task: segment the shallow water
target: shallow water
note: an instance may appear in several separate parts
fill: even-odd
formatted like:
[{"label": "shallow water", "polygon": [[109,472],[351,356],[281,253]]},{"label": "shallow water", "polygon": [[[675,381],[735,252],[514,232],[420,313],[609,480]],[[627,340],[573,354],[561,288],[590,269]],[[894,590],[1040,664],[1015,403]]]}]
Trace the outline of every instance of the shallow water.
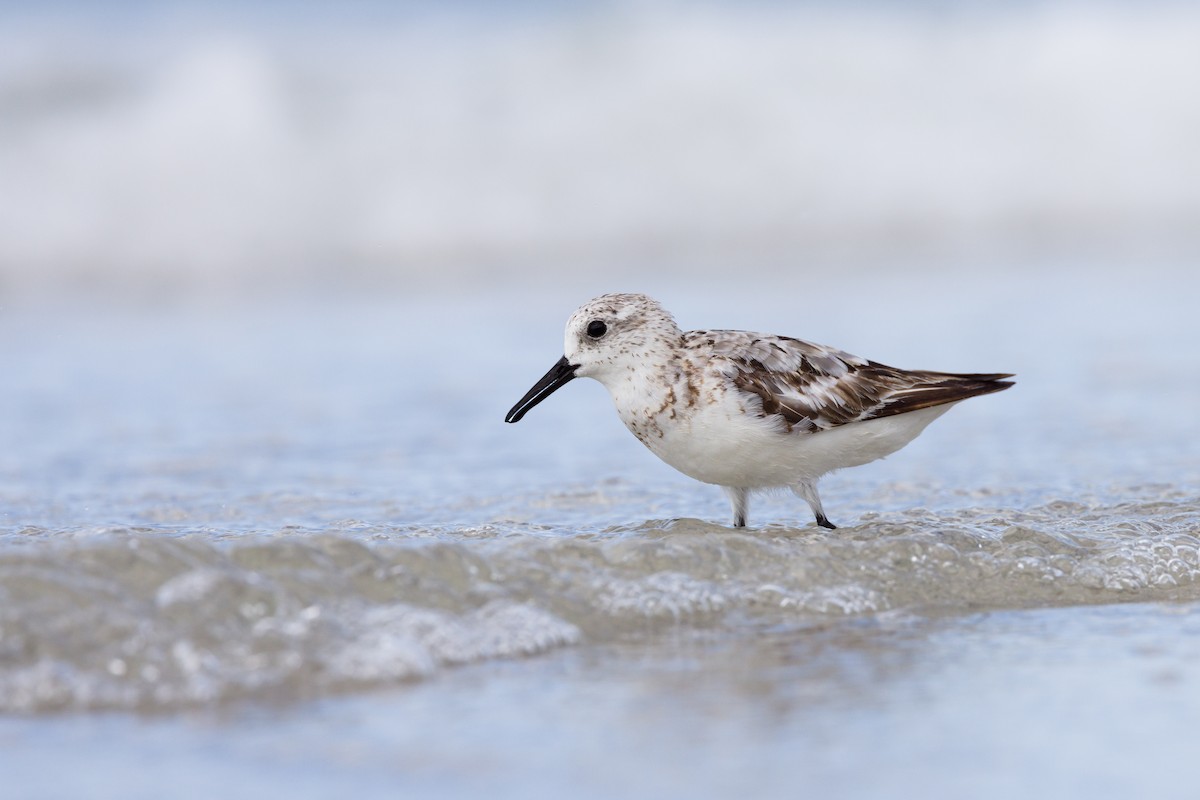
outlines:
[{"label": "shallow water", "polygon": [[[1076,795],[1125,796],[1134,789],[1181,795],[1177,764],[1190,752],[1198,703],[1196,604],[1200,599],[1200,481],[1195,417],[1179,413],[1200,397],[1193,272],[1163,265],[1127,284],[1063,266],[1042,273],[998,272],[942,285],[939,313],[912,315],[930,281],[875,274],[861,305],[795,310],[787,292],[768,299],[725,288],[649,284],[685,325],[759,328],[808,337],[902,366],[1018,372],[1015,389],[958,406],[892,459],[827,478],[822,495],[839,531],[816,529],[801,502],[787,495],[756,497],[748,531],[729,529],[724,497],[663,467],[622,428],[599,385],[576,381],[515,426],[502,423],[504,412],[559,354],[562,320],[591,291],[577,285],[506,294],[299,298],[142,308],[46,304],[12,308],[0,324],[9,390],[0,399],[0,732],[5,779],[29,796],[154,796],[166,785],[183,798],[235,783],[246,797],[269,787],[312,798],[343,789],[525,797],[532,789],[583,796],[726,796],[740,787],[763,796],[790,796],[798,784],[831,796],[869,796],[899,785],[957,797],[968,787],[999,798],[1037,785]],[[1070,300],[1086,284],[1087,305]]]},{"label": "shallow water", "polygon": [[[1144,793],[1162,797],[1190,797],[1194,789],[1187,766],[1195,752],[1194,721],[1200,710],[1200,683],[1194,666],[1200,654],[1199,609],[1194,603],[1132,604],[943,615],[887,613],[787,628],[743,628],[740,633],[680,629],[625,643],[564,649],[538,659],[465,667],[432,682],[285,709],[240,709],[218,714],[134,718],[102,714],[62,718],[0,719],[6,780],[26,797],[211,797],[258,797],[284,790],[296,797],[366,796],[523,797],[564,793],[579,797],[793,797],[802,792],[832,797],[922,796],[1004,798],[1033,789],[1056,796],[1114,798]],[[73,769],[60,769],[67,751]]]},{"label": "shallow water", "polygon": [[790,626],[898,610],[1005,608],[1195,598],[1200,577],[1200,512],[1194,496],[1160,490],[1151,497],[1109,506],[1059,502],[1015,512],[978,506],[962,511],[872,514],[853,527],[831,533],[771,526],[748,533],[690,519],[592,533],[472,529],[434,533],[362,526],[321,533],[295,529],[219,542],[204,534],[165,535],[153,529],[98,531],[69,542],[44,542],[6,549],[0,564],[6,603],[3,615],[6,658],[0,686],[5,711],[118,708],[164,710],[235,699],[291,700],[433,676],[456,664],[540,653],[569,645],[603,644],[680,627]]}]

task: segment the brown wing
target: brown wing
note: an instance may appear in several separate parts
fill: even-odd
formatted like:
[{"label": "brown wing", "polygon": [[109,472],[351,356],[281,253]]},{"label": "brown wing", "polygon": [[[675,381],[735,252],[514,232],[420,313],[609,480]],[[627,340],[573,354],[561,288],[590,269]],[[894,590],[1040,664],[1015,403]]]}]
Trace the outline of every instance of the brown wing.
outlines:
[{"label": "brown wing", "polygon": [[902,370],[874,362],[831,348],[790,338],[737,331],[693,331],[684,335],[685,348],[699,351],[740,390],[761,404],[763,416],[778,415],[789,428],[816,432],[852,422],[904,413],[1002,390],[1012,385],[1007,374],[963,374]]}]

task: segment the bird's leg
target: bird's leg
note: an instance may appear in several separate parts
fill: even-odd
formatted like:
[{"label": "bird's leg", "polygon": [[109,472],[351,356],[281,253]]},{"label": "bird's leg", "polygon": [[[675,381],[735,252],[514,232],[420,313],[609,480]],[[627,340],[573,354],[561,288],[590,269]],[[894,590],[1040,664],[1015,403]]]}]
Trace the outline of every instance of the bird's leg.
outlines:
[{"label": "bird's leg", "polygon": [[815,482],[802,482],[791,487],[794,493],[808,503],[815,516],[817,524],[824,528],[832,530],[837,528],[825,515]]},{"label": "bird's leg", "polygon": [[746,527],[749,491],[747,488],[735,487],[722,487],[730,500],[734,517],[733,526],[739,528]]}]

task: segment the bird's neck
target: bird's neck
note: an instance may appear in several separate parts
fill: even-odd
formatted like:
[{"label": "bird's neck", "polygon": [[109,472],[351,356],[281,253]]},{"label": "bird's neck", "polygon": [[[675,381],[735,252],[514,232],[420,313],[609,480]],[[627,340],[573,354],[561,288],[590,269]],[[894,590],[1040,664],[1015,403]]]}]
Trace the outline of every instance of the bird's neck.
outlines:
[{"label": "bird's neck", "polygon": [[677,405],[686,398],[688,384],[678,353],[649,353],[636,369],[626,371],[605,382],[621,419],[634,435],[648,445],[664,436],[663,419],[675,416]]}]

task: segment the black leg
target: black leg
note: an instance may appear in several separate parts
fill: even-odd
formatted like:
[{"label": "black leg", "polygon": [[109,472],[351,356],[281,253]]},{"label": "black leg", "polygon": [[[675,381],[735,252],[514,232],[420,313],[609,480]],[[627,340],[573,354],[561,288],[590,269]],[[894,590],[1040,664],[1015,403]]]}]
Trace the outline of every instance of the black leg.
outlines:
[{"label": "black leg", "polygon": [[746,525],[746,518],[744,514],[737,514],[734,519],[733,527],[738,528],[744,528]]},{"label": "black leg", "polygon": [[815,516],[816,521],[819,526],[833,531],[837,527],[825,516],[816,486],[815,481],[807,481],[792,486],[793,492],[806,501],[809,505]]}]

